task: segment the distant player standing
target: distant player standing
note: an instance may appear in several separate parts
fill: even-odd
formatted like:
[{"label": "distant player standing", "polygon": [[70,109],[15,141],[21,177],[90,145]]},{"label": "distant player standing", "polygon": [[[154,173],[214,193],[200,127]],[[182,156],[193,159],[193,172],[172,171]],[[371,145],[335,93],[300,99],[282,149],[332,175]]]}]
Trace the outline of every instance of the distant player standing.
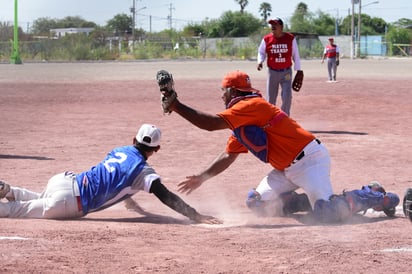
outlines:
[{"label": "distant player standing", "polygon": [[[268,67],[267,92],[267,100],[274,105],[276,105],[279,87],[281,87],[281,96],[282,102],[281,109],[289,116],[292,100],[292,63],[293,61],[295,71],[297,71],[295,78],[300,74],[303,81],[303,72],[301,69],[300,59],[298,47],[296,40],[293,34],[283,31],[283,22],[279,17],[268,21],[271,26],[272,32],[264,36],[258,49],[257,61],[258,63],[257,70],[261,70],[263,66],[265,59]],[[299,91],[302,84],[302,80],[297,86],[294,80],[293,87],[295,91]]]},{"label": "distant player standing", "polygon": [[72,172],[66,172],[55,175],[49,181],[44,191],[40,193],[17,187],[12,187],[4,182],[0,181],[0,199],[5,198],[9,201],[7,203],[0,202],[0,218],[32,218],[55,219],[68,219],[81,217],[93,212],[102,210],[122,201],[128,201],[128,205],[138,205],[128,198],[142,190],[153,194],[167,206],[196,222],[213,224],[222,223],[217,218],[200,214],[175,194],[169,191],[161,182],[160,177],[147,162],[147,159],[160,149],[161,131],[156,126],[143,123],[133,141],[133,145],[118,147],[109,152],[103,161],[92,167],[87,171],[76,174]]},{"label": "distant player standing", "polygon": [[322,59],[321,61],[322,65],[324,63],[324,59],[327,58],[328,81],[329,82],[336,82],[337,67],[339,66],[339,51],[340,51],[338,46],[334,43],[334,39],[333,37],[329,37],[329,44],[325,46]]}]

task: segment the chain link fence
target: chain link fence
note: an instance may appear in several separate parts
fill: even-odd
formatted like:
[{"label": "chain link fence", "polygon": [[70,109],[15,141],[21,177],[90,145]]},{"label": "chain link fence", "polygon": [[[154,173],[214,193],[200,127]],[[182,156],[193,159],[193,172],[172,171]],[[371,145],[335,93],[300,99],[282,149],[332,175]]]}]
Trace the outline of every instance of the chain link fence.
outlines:
[{"label": "chain link fence", "polygon": [[[88,60],[92,61],[103,60],[138,60],[169,58],[204,58],[256,59],[258,47],[262,38],[261,36],[242,38],[220,38],[208,39],[200,37],[172,39],[166,40],[142,40],[133,42],[129,40],[117,37],[107,38],[103,41],[97,42],[84,35],[74,35],[59,39],[43,39],[28,41],[20,41],[19,46],[20,57],[23,61],[73,61]],[[313,37],[307,38],[297,36],[300,54],[301,58],[321,58],[325,43],[322,37]],[[370,48],[371,44],[379,49],[379,55],[388,55],[388,49],[398,48],[399,56],[410,56],[410,45],[392,45],[382,42],[376,43],[370,43],[362,52],[363,56],[375,55],[376,51]],[[12,49],[12,41],[0,41],[0,63],[9,62]],[[340,36],[335,38],[342,51],[342,57],[350,57],[350,37]]]}]

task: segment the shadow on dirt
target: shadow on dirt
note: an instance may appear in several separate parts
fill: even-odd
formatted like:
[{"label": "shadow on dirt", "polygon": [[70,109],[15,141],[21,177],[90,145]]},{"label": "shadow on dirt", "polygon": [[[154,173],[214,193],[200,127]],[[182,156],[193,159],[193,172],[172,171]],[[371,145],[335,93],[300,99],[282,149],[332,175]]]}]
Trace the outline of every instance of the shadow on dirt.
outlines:
[{"label": "shadow on dirt", "polygon": [[92,218],[84,217],[80,219],[77,220],[91,221],[96,222],[115,222],[136,223],[143,223],[164,224],[173,224],[190,225],[191,221],[190,220],[186,220],[178,219],[172,217],[160,215],[152,215],[150,216],[146,216],[127,218]]},{"label": "shadow on dirt", "polygon": [[41,156],[37,156],[19,155],[14,155],[4,154],[0,154],[0,159],[20,159],[37,160],[54,160],[54,158],[45,157]]},{"label": "shadow on dirt", "polygon": [[359,132],[343,131],[336,131],[331,130],[333,131],[311,131],[311,133],[316,134],[327,134],[344,135],[368,135],[368,133],[363,132]]},{"label": "shadow on dirt", "polygon": [[266,224],[268,223],[262,224],[248,224],[244,226],[249,228],[264,229],[278,229],[290,227],[313,226],[339,226],[369,223],[374,223],[386,221],[398,218],[396,217],[391,218],[383,216],[381,217],[370,217],[359,214],[356,214],[350,219],[345,222],[331,223],[321,223],[313,219],[310,215],[304,214],[293,214],[284,218],[291,218],[295,220],[301,224]]}]

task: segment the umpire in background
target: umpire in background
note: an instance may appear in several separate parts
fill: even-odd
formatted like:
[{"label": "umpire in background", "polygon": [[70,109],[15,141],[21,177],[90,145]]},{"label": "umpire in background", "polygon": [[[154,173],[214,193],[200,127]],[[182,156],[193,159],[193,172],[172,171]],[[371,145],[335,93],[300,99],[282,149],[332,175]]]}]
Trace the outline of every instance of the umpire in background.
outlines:
[{"label": "umpire in background", "polygon": [[[268,67],[267,92],[267,100],[274,105],[276,104],[279,86],[281,87],[281,93],[282,103],[281,108],[286,114],[290,116],[290,111],[292,100],[292,64],[293,62],[295,72],[297,71],[295,78],[301,78],[300,82],[296,84],[294,80],[293,86],[295,91],[299,91],[303,80],[303,73],[301,69],[300,59],[297,42],[293,34],[283,31],[283,21],[279,18],[275,18],[268,21],[271,26],[272,32],[264,36],[258,49],[257,63],[257,70],[261,70],[263,66],[265,59]],[[302,77],[297,77],[299,73]]]}]

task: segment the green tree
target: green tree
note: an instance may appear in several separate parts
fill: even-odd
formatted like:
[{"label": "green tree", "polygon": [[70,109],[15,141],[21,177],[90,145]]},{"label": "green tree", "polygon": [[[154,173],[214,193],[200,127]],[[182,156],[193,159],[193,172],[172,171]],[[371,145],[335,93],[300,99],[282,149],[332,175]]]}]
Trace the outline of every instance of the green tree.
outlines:
[{"label": "green tree", "polygon": [[399,27],[404,27],[411,26],[412,24],[412,19],[404,18],[402,18],[393,23],[394,26]]},{"label": "green tree", "polygon": [[244,13],[244,10],[247,5],[248,5],[249,1],[247,0],[236,0],[234,1],[240,5],[240,13]]},{"label": "green tree", "polygon": [[94,42],[93,46],[97,47],[100,46],[104,47],[106,44],[106,38],[110,36],[111,35],[105,28],[98,26],[96,26],[92,32],[90,34],[90,39]]},{"label": "green tree", "polygon": [[117,34],[117,35],[121,35],[127,33],[127,34],[131,34],[132,30],[132,17],[126,14],[117,14],[111,19],[107,22],[106,28],[110,31],[111,31]]},{"label": "green tree", "polygon": [[265,25],[266,25],[269,17],[270,17],[272,10],[271,4],[267,2],[264,2],[260,4],[259,10],[261,17],[262,15],[262,20]]},{"label": "green tree", "polygon": [[49,35],[50,31],[50,29],[53,29],[58,27],[58,24],[56,19],[52,19],[48,17],[43,17],[35,20],[31,28],[31,32],[36,35]]},{"label": "green tree", "polygon": [[335,18],[334,18],[330,15],[321,11],[318,11],[317,16],[313,18],[312,23],[313,28],[311,32],[311,33],[315,33],[319,35],[333,35],[335,32]]},{"label": "green tree", "polygon": [[361,35],[372,35],[383,34],[385,31],[386,22],[383,19],[374,17],[375,18],[373,18],[366,14],[361,14]]},{"label": "green tree", "polygon": [[409,54],[405,51],[405,46],[403,45],[410,45],[412,38],[411,32],[408,29],[394,26],[390,26],[386,36],[387,41],[389,45],[389,54],[392,55],[405,55]]},{"label": "green tree", "polygon": [[313,33],[313,27],[311,23],[311,20],[312,16],[308,9],[307,3],[299,2],[290,20],[290,31],[294,32],[298,32]]},{"label": "green tree", "polygon": [[57,27],[60,28],[79,28],[92,27],[96,27],[96,25],[95,23],[84,20],[82,17],[78,16],[68,16],[62,19],[58,20],[57,21]]},{"label": "green tree", "polygon": [[49,35],[50,29],[59,28],[75,28],[94,27],[98,26],[93,22],[87,21],[82,18],[78,16],[68,16],[62,19],[53,19],[46,17],[40,18],[35,20],[31,29],[31,33],[38,35]]},{"label": "green tree", "polygon": [[221,17],[218,22],[218,25],[216,29],[219,33],[211,33],[211,36],[216,37],[245,37],[250,35],[254,33],[260,29],[261,23],[259,19],[255,17],[251,14],[247,12],[238,12],[226,11]]},{"label": "green tree", "polygon": [[13,26],[11,25],[7,22],[0,22],[0,41],[6,41],[10,40],[13,36]]},{"label": "green tree", "polygon": [[205,26],[201,24],[189,24],[184,27],[182,32],[183,36],[189,37],[196,36],[201,36],[206,35]]}]

